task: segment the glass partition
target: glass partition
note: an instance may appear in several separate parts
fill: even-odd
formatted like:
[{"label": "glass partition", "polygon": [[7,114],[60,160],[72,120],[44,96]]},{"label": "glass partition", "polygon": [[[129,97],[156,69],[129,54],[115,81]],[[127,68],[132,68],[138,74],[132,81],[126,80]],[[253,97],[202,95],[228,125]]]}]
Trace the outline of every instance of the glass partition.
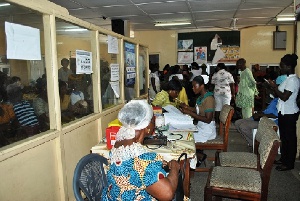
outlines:
[{"label": "glass partition", "polygon": [[42,14],[33,11],[7,2],[6,6],[0,7],[0,72],[0,147],[4,146],[48,130],[50,129],[47,89],[47,80],[45,75],[44,50],[44,39]]},{"label": "glass partition", "polygon": [[[105,109],[110,107],[119,103],[120,97],[120,63],[118,55],[119,53],[119,41],[116,37],[108,36],[103,34],[99,34],[100,59],[100,72],[101,90],[102,108]],[[107,45],[110,44],[110,47]]]},{"label": "glass partition", "polygon": [[127,42],[124,42],[124,69],[125,67],[124,72],[125,77],[124,79],[125,101],[128,101],[134,99],[136,96],[135,90],[136,80],[136,51],[135,44]]},{"label": "glass partition", "polygon": [[149,92],[147,92],[148,87],[146,85],[146,74],[148,65],[147,64],[147,48],[143,47],[144,46],[139,46],[139,85],[140,95],[143,95]]},{"label": "glass partition", "polygon": [[58,72],[59,92],[61,104],[61,119],[63,124],[79,118],[81,118],[94,112],[93,108],[92,69],[92,59],[91,46],[90,31],[84,28],[56,18],[57,48],[57,56],[59,69]]}]

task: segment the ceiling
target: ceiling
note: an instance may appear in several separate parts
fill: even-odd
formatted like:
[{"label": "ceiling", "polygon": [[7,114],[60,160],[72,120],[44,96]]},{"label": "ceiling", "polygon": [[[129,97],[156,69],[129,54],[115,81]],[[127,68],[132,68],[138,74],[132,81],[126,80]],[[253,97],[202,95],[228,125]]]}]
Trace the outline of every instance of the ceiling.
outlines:
[{"label": "ceiling", "polygon": [[[69,13],[74,16],[109,30],[111,30],[111,20],[116,19],[129,20],[131,31],[158,30],[175,30],[179,32],[184,31],[206,30],[216,28],[223,29],[238,30],[254,26],[261,25],[267,26],[272,25],[292,24],[294,22],[284,22],[278,23],[275,16],[282,15],[294,15],[294,5],[293,0],[49,0],[68,9]],[[153,24],[158,22],[191,22],[190,25],[179,26],[157,27]]]}]

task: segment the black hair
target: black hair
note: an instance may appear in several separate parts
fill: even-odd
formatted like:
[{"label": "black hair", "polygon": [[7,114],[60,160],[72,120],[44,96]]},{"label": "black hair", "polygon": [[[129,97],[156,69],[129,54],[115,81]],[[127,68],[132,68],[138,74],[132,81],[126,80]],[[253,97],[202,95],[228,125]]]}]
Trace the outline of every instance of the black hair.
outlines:
[{"label": "black hair", "polygon": [[239,58],[241,59],[238,59],[236,63],[240,63],[245,64],[246,62],[247,61],[243,58]]},{"label": "black hair", "polygon": [[207,83],[206,85],[204,82],[204,78],[200,75],[195,77],[194,77],[193,81],[197,83],[201,86],[201,85],[205,85],[204,86],[207,91],[209,87]]},{"label": "black hair", "polygon": [[180,92],[182,90],[182,86],[179,80],[173,79],[169,81],[167,85],[166,90],[174,90]]},{"label": "black hair", "polygon": [[282,61],[285,65],[290,66],[291,66],[292,70],[293,68],[294,70],[297,65],[297,61],[298,57],[296,54],[285,54],[287,55],[283,55],[285,56],[281,58],[281,63]]},{"label": "black hair", "polygon": [[69,62],[70,62],[67,58],[63,58],[61,61],[61,66],[62,64],[62,63],[66,61]]},{"label": "black hair", "polygon": [[218,67],[221,69],[225,69],[226,67],[224,63],[218,63],[217,66]]},{"label": "black hair", "polygon": [[200,85],[204,84],[205,85],[203,77],[200,75],[195,77],[194,77],[193,81],[194,81]]},{"label": "black hair", "polygon": [[21,78],[16,76],[12,76],[14,77],[11,77],[11,84],[17,82],[17,81],[21,81]]}]

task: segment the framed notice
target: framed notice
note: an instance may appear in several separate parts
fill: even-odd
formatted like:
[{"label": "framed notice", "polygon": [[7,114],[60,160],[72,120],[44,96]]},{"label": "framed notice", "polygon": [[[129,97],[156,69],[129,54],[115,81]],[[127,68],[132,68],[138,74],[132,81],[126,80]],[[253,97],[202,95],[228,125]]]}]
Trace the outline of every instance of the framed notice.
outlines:
[{"label": "framed notice", "polygon": [[193,52],[178,52],[178,62],[176,63],[181,64],[191,64],[193,61]]},{"label": "framed notice", "polygon": [[191,39],[189,40],[178,40],[178,48],[177,46],[178,51],[193,51],[193,40]]},{"label": "framed notice", "polygon": [[206,46],[204,47],[194,47],[194,61],[198,63],[199,64],[207,63],[207,48]]}]

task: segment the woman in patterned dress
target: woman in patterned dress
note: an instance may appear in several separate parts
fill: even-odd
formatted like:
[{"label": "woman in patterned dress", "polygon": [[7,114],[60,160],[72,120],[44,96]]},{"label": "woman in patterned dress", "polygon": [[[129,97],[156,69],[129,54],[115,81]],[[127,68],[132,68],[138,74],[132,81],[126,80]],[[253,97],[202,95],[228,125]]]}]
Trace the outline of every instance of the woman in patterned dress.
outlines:
[{"label": "woman in patterned dress", "polygon": [[254,105],[254,96],[258,95],[258,91],[256,87],[256,82],[254,78],[250,69],[246,68],[246,60],[242,58],[237,61],[236,65],[239,70],[241,70],[239,86],[238,84],[238,92],[236,98],[236,106],[242,109],[242,116],[245,120],[245,118],[249,118],[252,116]]},{"label": "woman in patterned dress", "polygon": [[116,136],[116,142],[110,153],[110,167],[107,173],[108,185],[104,190],[102,197],[103,201],[129,200],[127,201],[140,200],[146,201],[155,200],[171,200],[174,196],[177,187],[179,166],[177,162],[173,160],[168,163],[170,170],[168,176],[163,168],[163,162],[162,157],[153,152],[150,152],[141,144],[145,136],[153,133],[154,123],[152,107],[142,100],[132,100],[123,107],[118,114],[118,118],[122,124],[122,126]]}]

